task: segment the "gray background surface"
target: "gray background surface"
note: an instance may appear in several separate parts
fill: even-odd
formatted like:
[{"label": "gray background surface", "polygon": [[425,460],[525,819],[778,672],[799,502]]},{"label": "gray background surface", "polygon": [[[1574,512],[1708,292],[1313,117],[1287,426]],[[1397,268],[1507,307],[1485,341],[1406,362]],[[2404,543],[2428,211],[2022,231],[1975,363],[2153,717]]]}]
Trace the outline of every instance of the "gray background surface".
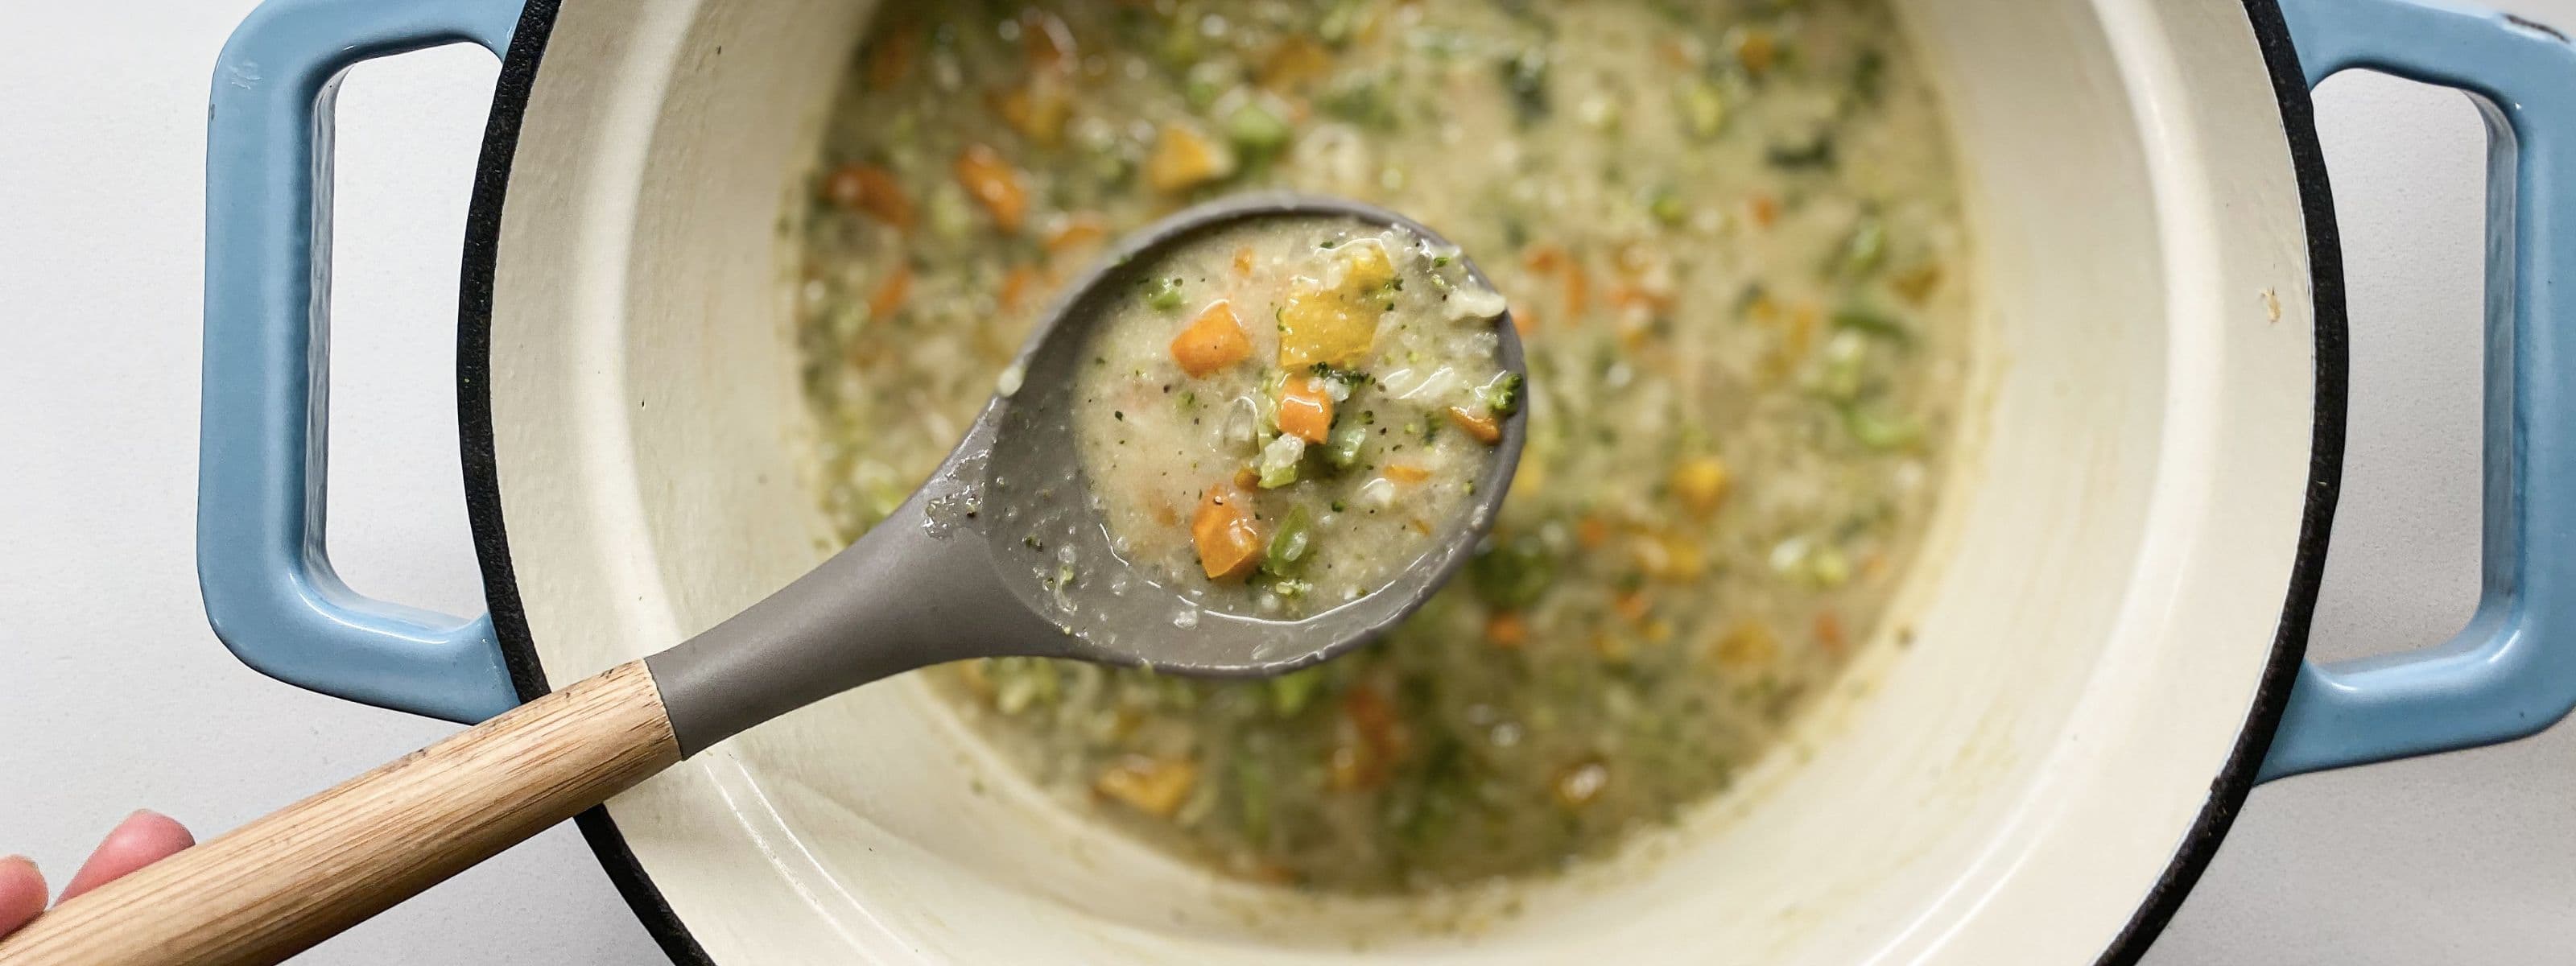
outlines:
[{"label": "gray background surface", "polygon": [[[251,0],[131,0],[121,3],[0,2],[0,33],[14,48],[0,63],[0,850],[28,851],[61,881],[96,837],[129,809],[153,806],[206,831],[228,828],[449,732],[450,726],[325,699],[263,679],[231,659],[205,629],[192,569],[204,109],[211,57]],[[2459,626],[2475,599],[2481,128],[2461,98],[2376,77],[2344,77],[2319,99],[2350,264],[2355,386],[2350,469],[2316,633],[2320,653],[2348,656],[2428,644]],[[2210,873],[2148,960],[2150,964],[2460,964],[2569,962],[2576,927],[2576,726],[2496,749],[2292,780],[2258,790]],[[342,95],[330,543],[345,575],[361,590],[460,614],[480,607],[454,446],[453,308],[464,204],[494,67],[481,51],[451,48],[361,68]],[[553,965],[655,963],[657,953],[569,827],[552,831],[306,955],[307,963]],[[2545,21],[2576,25],[2576,0],[2511,0],[2502,6]]]}]

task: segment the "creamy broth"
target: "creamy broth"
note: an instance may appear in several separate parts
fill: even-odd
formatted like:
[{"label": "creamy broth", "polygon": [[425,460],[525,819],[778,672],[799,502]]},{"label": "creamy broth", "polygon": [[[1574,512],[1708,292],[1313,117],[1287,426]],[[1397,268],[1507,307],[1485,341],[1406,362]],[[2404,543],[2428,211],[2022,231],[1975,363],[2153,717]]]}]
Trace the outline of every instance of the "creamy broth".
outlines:
[{"label": "creamy broth", "polygon": [[1011,761],[1103,820],[1229,874],[1314,889],[1399,893],[1555,870],[1724,791],[1873,635],[1902,640],[1886,610],[1929,518],[1966,360],[1968,254],[1943,123],[1930,88],[1881,0],[1593,0],[1564,6],[1518,0],[1067,0],[1042,4],[889,2],[851,65],[802,227],[805,259],[800,315],[809,396],[822,425],[823,502],[847,538],[876,523],[936,466],[985,399],[1037,311],[1111,239],[1189,203],[1249,188],[1285,187],[1368,200],[1436,226],[1475,257],[1510,303],[1528,355],[1528,445],[1493,534],[1461,578],[1383,642],[1272,682],[1206,683],[1050,661],[991,661],[939,672],[940,685]]},{"label": "creamy broth", "polygon": [[1076,438],[1089,486],[1120,556],[1195,605],[1251,616],[1292,619],[1332,608],[1376,590],[1460,526],[1521,391],[1520,376],[1502,370],[1496,325],[1507,303],[1470,276],[1457,251],[1437,250],[1404,229],[1372,227],[1346,217],[1260,218],[1183,241],[1131,270],[1134,290],[1109,300],[1077,380]]}]

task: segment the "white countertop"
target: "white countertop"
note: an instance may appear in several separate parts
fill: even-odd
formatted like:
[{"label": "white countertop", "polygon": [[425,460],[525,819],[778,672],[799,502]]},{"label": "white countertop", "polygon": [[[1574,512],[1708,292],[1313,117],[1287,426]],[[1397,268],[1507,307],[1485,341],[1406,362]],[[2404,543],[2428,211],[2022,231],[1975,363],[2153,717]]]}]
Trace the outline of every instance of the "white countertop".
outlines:
[{"label": "white countertop", "polygon": [[[0,65],[0,419],[0,851],[28,851],[60,880],[118,816],[149,805],[207,832],[228,828],[450,732],[453,727],[331,700],[267,680],[230,658],[206,628],[192,569],[205,97],[213,55],[252,0],[128,0],[124,3],[0,2],[0,32],[16,49]],[[2481,128],[2462,98],[2372,77],[2331,83],[2319,98],[2349,261],[2355,379],[2348,475],[2315,636],[2319,653],[2340,657],[2432,643],[2466,619],[2476,590]],[[2471,964],[2564,962],[2576,944],[2576,725],[2516,745],[2285,781],[2259,789],[2149,964]],[[341,570],[359,590],[460,614],[480,608],[454,444],[454,295],[467,183],[491,86],[491,58],[460,47],[360,68],[342,93],[330,541]],[[307,954],[305,963],[517,966],[654,963],[660,957],[570,827],[552,831]],[[2576,25],[2576,0],[2512,0],[2502,6],[2544,21]]]}]

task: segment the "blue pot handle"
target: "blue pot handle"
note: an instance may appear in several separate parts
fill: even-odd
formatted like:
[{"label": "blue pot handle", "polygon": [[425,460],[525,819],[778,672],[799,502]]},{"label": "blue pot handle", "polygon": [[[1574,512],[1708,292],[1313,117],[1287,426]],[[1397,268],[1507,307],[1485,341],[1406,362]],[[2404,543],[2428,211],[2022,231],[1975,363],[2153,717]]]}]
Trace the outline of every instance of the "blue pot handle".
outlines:
[{"label": "blue pot handle", "polygon": [[2306,772],[2489,744],[2535,734],[2576,708],[2576,558],[2561,541],[2576,535],[2576,359],[2575,306],[2562,305],[2556,281],[2576,282],[2576,241],[2560,220],[2576,212],[2576,197],[2561,197],[2576,176],[2576,51],[2564,34],[2517,17],[2410,0],[2280,0],[2310,87],[2345,69],[2365,69],[2462,90],[2479,103],[2490,127],[2482,598],[2468,626],[2448,643],[2427,650],[2326,666],[2311,662],[2301,668],[2261,775],[2266,780]]},{"label": "blue pot handle", "polygon": [[463,41],[503,53],[522,9],[522,0],[267,0],[234,32],[215,69],[208,125],[206,292],[198,526],[198,573],[207,611],[217,636],[249,666],[288,683],[360,702],[465,722],[481,720],[518,704],[489,617],[462,620],[361,597],[336,576],[323,542],[331,104],[343,71],[365,60]]}]

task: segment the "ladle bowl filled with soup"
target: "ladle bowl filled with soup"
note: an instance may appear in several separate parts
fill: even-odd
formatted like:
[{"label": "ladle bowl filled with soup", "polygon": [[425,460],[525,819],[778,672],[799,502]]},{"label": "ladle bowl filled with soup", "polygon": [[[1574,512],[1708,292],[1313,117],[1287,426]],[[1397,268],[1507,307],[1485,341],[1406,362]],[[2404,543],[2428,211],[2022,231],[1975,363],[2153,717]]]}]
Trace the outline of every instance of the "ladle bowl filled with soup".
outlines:
[{"label": "ladle bowl filled with soup", "polygon": [[[1023,658],[945,666],[861,689],[734,737],[581,820],[612,875],[677,962],[1423,962],[2068,963],[2134,960],[2173,911],[2257,779],[2506,739],[2552,722],[2576,696],[2520,685],[2546,637],[2483,626],[2452,654],[2357,671],[2301,663],[2341,465],[2343,376],[2340,263],[2306,85],[2349,63],[2412,71],[2518,105],[2499,120],[2538,145],[2576,54],[2533,28],[2394,0],[2347,0],[2371,17],[2323,16],[2331,0],[1234,0],[411,2],[370,14],[278,0],[235,43],[299,85],[380,51],[468,37],[506,54],[468,236],[460,380],[467,480],[492,617],[452,628],[394,608],[341,620],[351,595],[236,595],[209,548],[209,611],[238,653],[289,681],[386,706],[471,720],[711,627],[868,531],[919,486],[997,390],[1032,323],[1127,233],[1188,206],[1274,189],[1346,197],[1399,212],[1455,245],[1329,218],[1270,225],[1137,267],[1076,381],[1071,436],[1117,552],[1174,601],[1173,635],[1207,612],[1292,618],[1359,598],[1418,554],[1491,463],[1502,420],[1526,419],[1517,472],[1486,539],[1454,583],[1378,642],[1286,677],[1226,682]],[[227,254],[210,263],[207,492],[304,493],[305,385],[216,349],[319,316],[229,308],[312,288],[315,252],[288,246],[286,288],[250,286]],[[2544,378],[2495,395],[2521,460],[2498,463],[2499,533],[2545,524],[2555,501],[2519,477],[2552,469]],[[216,235],[310,187],[224,156],[211,171]],[[2549,262],[2527,258],[2499,312],[2544,312]],[[2546,249],[2549,218],[2521,217],[2497,257]],[[2545,370],[2552,343],[2525,339],[2498,358]],[[1498,325],[1517,332],[1526,377],[1497,365]],[[2403,54],[2422,36],[2471,67]]]}]

